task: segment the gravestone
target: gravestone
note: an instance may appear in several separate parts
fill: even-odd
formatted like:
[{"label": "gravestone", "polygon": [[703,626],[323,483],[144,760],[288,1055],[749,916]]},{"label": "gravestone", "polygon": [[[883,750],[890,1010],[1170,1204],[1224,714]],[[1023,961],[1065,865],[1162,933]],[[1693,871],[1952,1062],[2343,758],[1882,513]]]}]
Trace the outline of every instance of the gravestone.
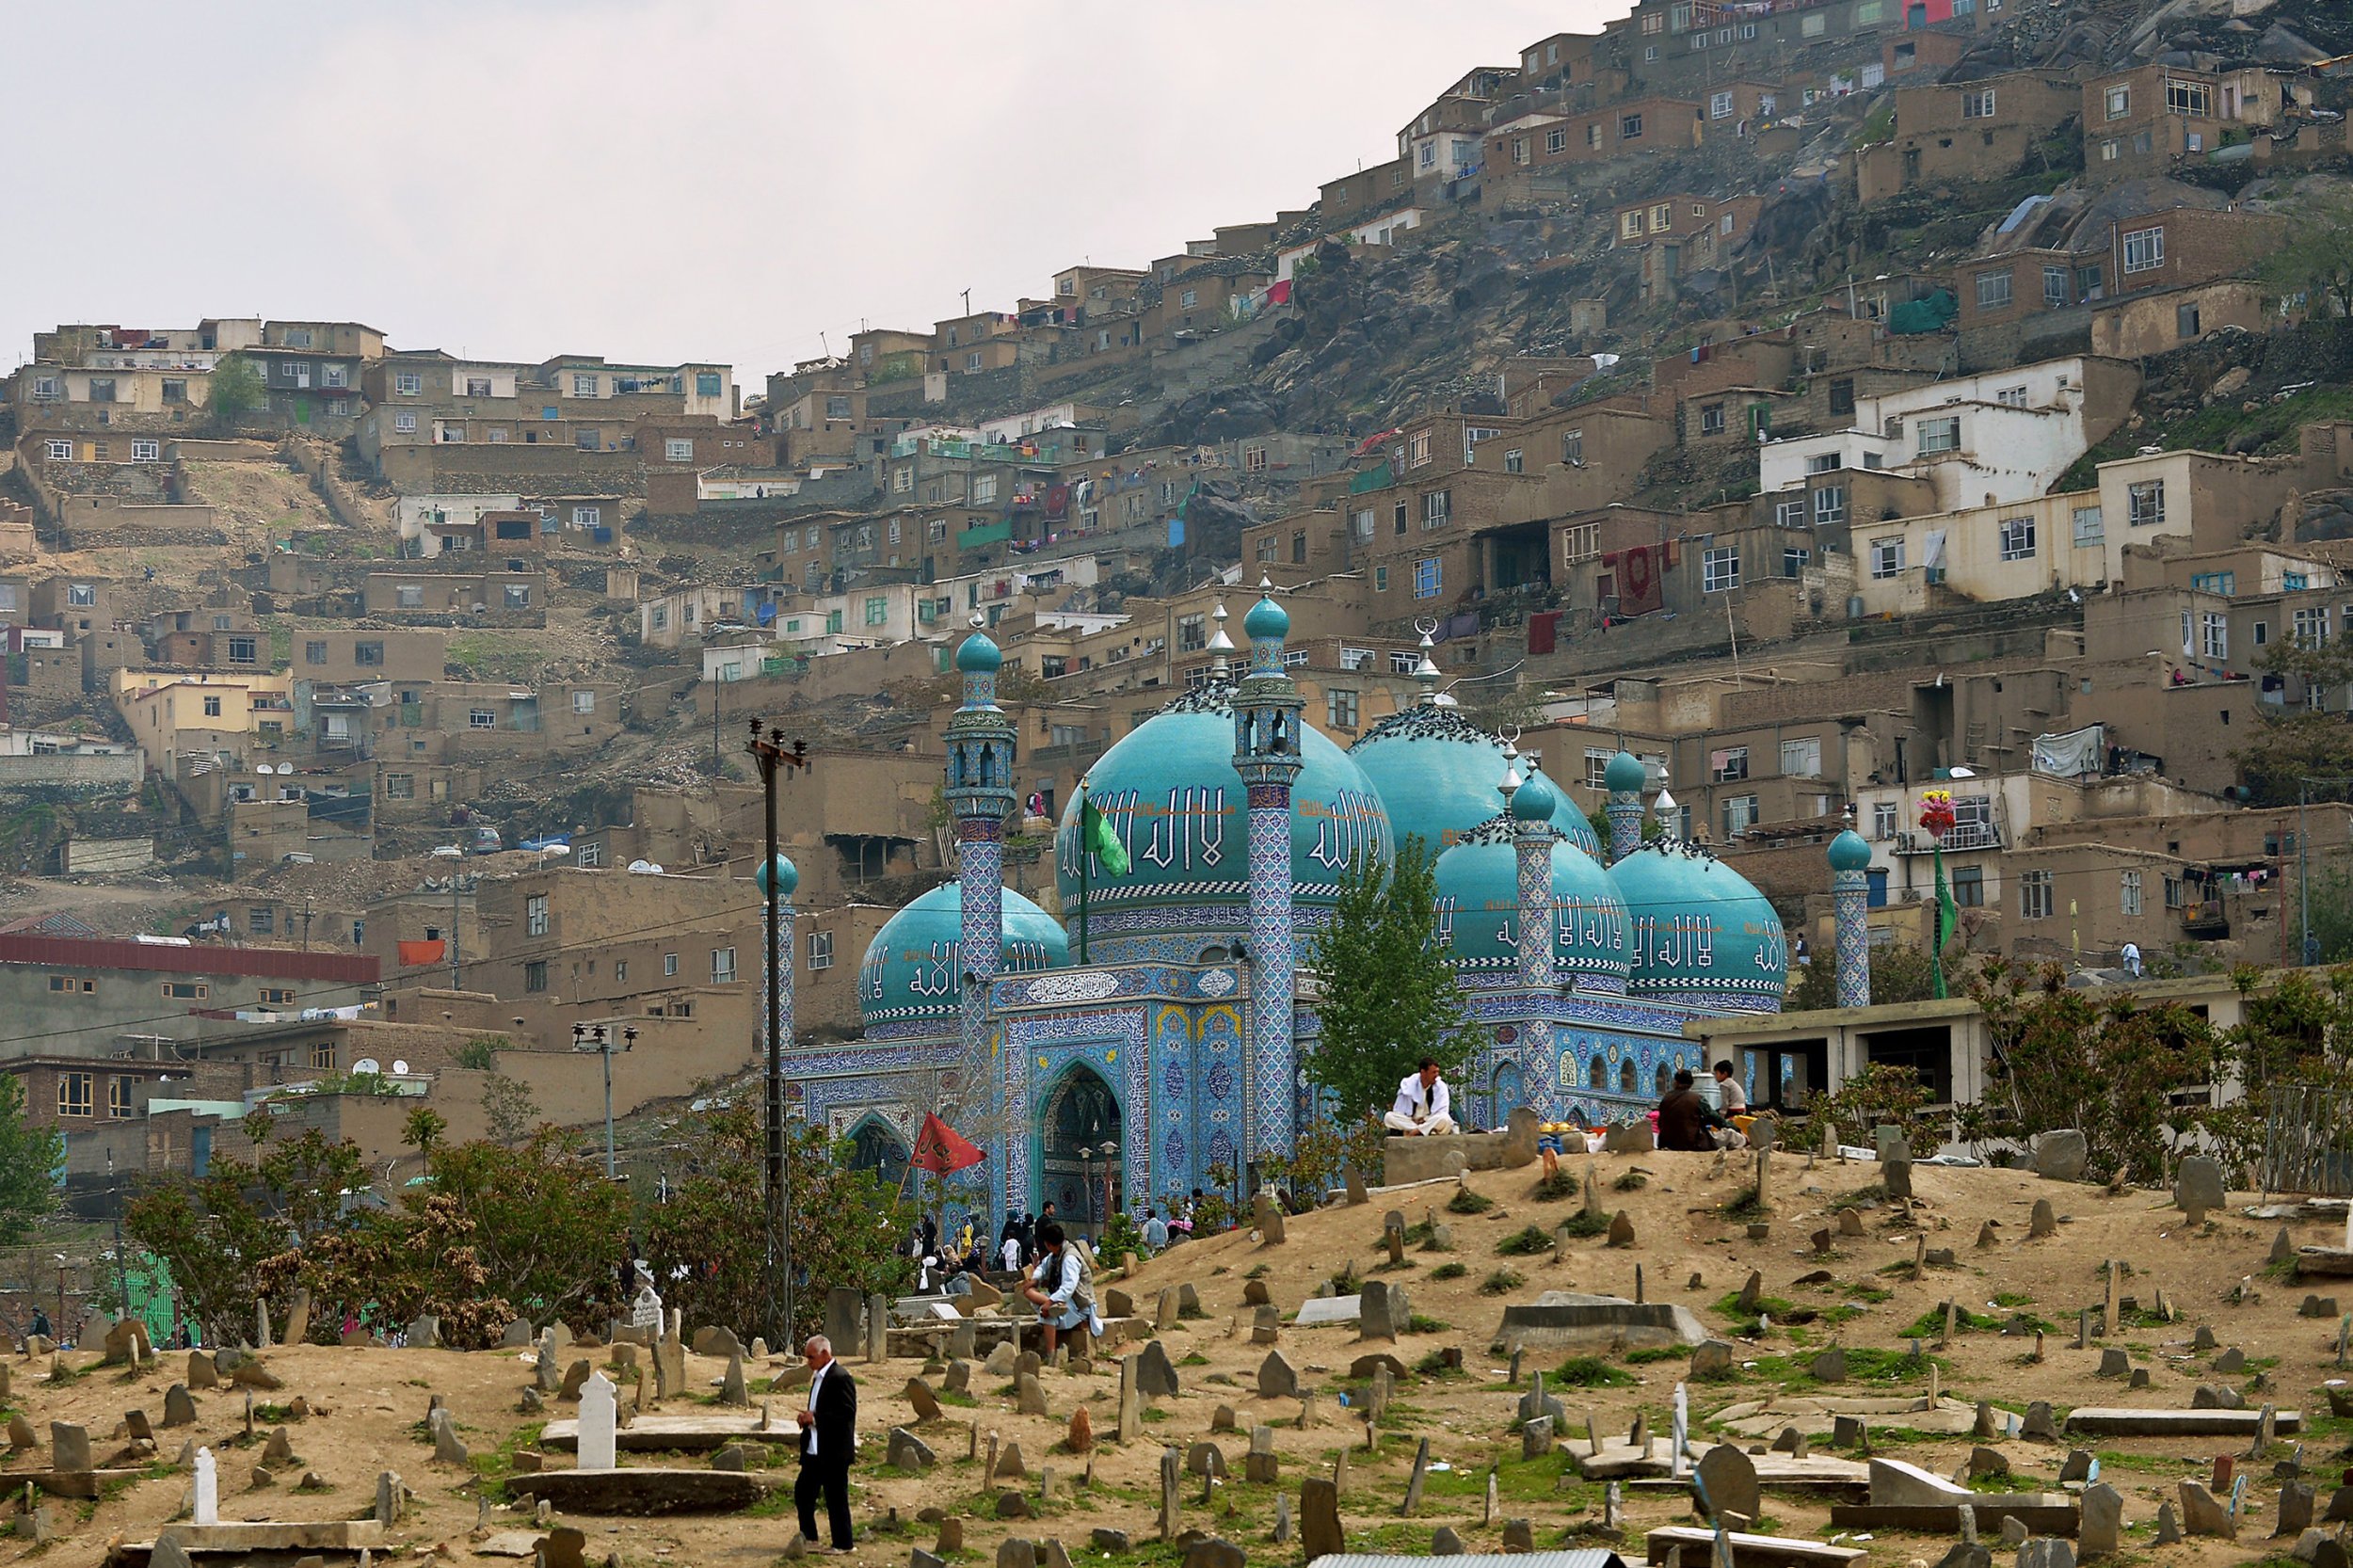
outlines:
[{"label": "gravestone", "polygon": [[2228,1510],[2203,1483],[2185,1478],[2178,1484],[2178,1493],[2181,1500],[2183,1527],[2188,1534],[2236,1540],[2236,1522]]},{"label": "gravestone", "polygon": [[1705,1517],[1720,1518],[1726,1514],[1737,1515],[1741,1526],[1753,1524],[1761,1512],[1761,1491],[1755,1467],[1748,1455],[1733,1444],[1718,1444],[1702,1456],[1696,1467],[1695,1500]]},{"label": "gravestone", "polygon": [[1729,1343],[1710,1338],[1694,1347],[1691,1352],[1688,1375],[1693,1382],[1727,1376],[1733,1370],[1735,1352]]},{"label": "gravestone", "polygon": [[1843,1383],[1848,1377],[1848,1361],[1846,1353],[1841,1346],[1833,1344],[1813,1357],[1809,1367],[1809,1373],[1817,1382],[1828,1384]]},{"label": "gravestone", "polygon": [[1243,1292],[1243,1304],[1255,1306],[1263,1305],[1271,1303],[1271,1294],[1263,1279],[1252,1279],[1245,1282]]},{"label": "gravestone", "polygon": [[61,1473],[87,1473],[94,1468],[89,1436],[86,1428],[77,1424],[53,1421],[51,1425],[52,1470]]},{"label": "gravestone", "polygon": [[1298,1374],[1295,1368],[1280,1350],[1271,1351],[1260,1366],[1257,1375],[1258,1393],[1261,1398],[1296,1398],[1299,1391]]},{"label": "gravestone", "polygon": [[936,1462],[936,1456],[931,1448],[905,1427],[894,1427],[889,1431],[885,1463],[893,1468],[905,1473],[919,1473],[932,1468]]},{"label": "gravestone", "polygon": [[1020,1415],[1045,1416],[1049,1413],[1038,1378],[1034,1373],[1023,1372],[1016,1376],[1016,1410]]},{"label": "gravestone", "polygon": [[1281,1321],[1279,1309],[1270,1304],[1253,1307],[1253,1318],[1251,1342],[1255,1344],[1273,1344],[1280,1340]]},{"label": "gravestone", "polygon": [[2029,1230],[2029,1239],[2046,1238],[2055,1234],[2057,1229],[2057,1220],[2054,1208],[2048,1198],[2038,1198],[2034,1204],[2030,1218]]},{"label": "gravestone", "polygon": [[592,1373],[582,1386],[577,1428],[578,1467],[584,1470],[607,1470],[616,1468],[617,1387],[600,1371]]},{"label": "gravestone", "polygon": [[1262,1190],[1254,1196],[1254,1224],[1264,1245],[1282,1244],[1286,1240],[1286,1221],[1280,1208],[1270,1192]]},{"label": "gravestone", "polygon": [[2083,1179],[2089,1160],[2086,1136],[2079,1130],[2070,1128],[2046,1131],[2037,1139],[2033,1159],[2033,1168],[2036,1174],[2048,1179],[2072,1182]]},{"label": "gravestone", "polygon": [[193,1425],[197,1419],[196,1405],[185,1384],[174,1384],[166,1392],[164,1401],[163,1426],[168,1427]]},{"label": "gravestone", "polygon": [[1132,1358],[1136,1364],[1136,1389],[1145,1399],[1176,1397],[1180,1392],[1178,1375],[1163,1345],[1158,1339],[1147,1343],[1141,1353]]},{"label": "gravestone", "polygon": [[1622,1208],[1612,1217],[1608,1233],[1607,1245],[1612,1248],[1624,1248],[1632,1246],[1636,1239],[1635,1228],[1627,1212]]},{"label": "gravestone", "polygon": [[1361,1339],[1395,1342],[1410,1324],[1410,1306],[1402,1288],[1376,1280],[1364,1283],[1359,1295],[1359,1323]]},{"label": "gravestone", "polygon": [[2177,1164],[2173,1201],[2188,1215],[2190,1224],[2200,1224],[2208,1212],[2223,1208],[2227,1200],[2226,1180],[2222,1163],[2210,1156],[2191,1155],[2183,1158]]},{"label": "gravestone", "polygon": [[2153,1531],[2153,1544],[2163,1545],[2178,1544],[2184,1539],[2173,1503],[2167,1500],[2160,1505]]},{"label": "gravestone", "polygon": [[464,1467],[471,1467],[471,1458],[468,1448],[456,1432],[455,1421],[444,1407],[429,1413],[428,1423],[436,1461]]},{"label": "gravestone", "polygon": [[919,1376],[908,1380],[904,1389],[918,1424],[941,1419],[942,1412],[938,1399],[928,1384]]},{"label": "gravestone", "polygon": [[1419,1505],[1425,1486],[1430,1461],[1430,1440],[1424,1436],[1419,1442],[1400,1509],[1401,1515],[1410,1517]]},{"label": "gravestone", "polygon": [[833,1287],[826,1293],[824,1320],[824,1332],[836,1357],[846,1360],[859,1353],[863,1339],[862,1328],[866,1304],[863,1293],[853,1287]]},{"label": "gravestone", "polygon": [[1555,1418],[1548,1415],[1522,1423],[1523,1460],[1541,1459],[1552,1451],[1554,1444]]},{"label": "gravestone", "polygon": [[[1140,1390],[1142,1357],[1122,1358],[1119,1364],[1119,1381],[1114,1429],[1115,1440],[1123,1444],[1141,1439],[1143,1423],[1143,1401]],[[1082,1406],[1074,1416],[1084,1414]]]},{"label": "gravestone", "polygon": [[1841,1237],[1859,1238],[1866,1235],[1860,1211],[1853,1207],[1839,1209],[1836,1224],[1837,1232]]},{"label": "gravestone", "polygon": [[1177,1288],[1172,1287],[1163,1288],[1158,1295],[1153,1323],[1158,1332],[1169,1332],[1176,1327],[1180,1318]]},{"label": "gravestone", "polygon": [[207,1390],[216,1388],[220,1384],[215,1359],[204,1352],[191,1350],[188,1353],[186,1386],[192,1390]]},{"label": "gravestone", "polygon": [[2280,1491],[2278,1519],[2273,1532],[2274,1537],[2298,1537],[2312,1525],[2315,1500],[2314,1489],[2310,1485],[2295,1480],[2283,1480]]}]

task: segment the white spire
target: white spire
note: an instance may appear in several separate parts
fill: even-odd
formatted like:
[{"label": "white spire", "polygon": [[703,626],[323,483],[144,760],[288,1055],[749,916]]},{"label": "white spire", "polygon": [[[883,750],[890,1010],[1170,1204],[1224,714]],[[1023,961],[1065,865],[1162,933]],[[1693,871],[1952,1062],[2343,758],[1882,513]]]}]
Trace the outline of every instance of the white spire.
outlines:
[{"label": "white spire", "polygon": [[1216,603],[1212,616],[1216,627],[1206,647],[1212,655],[1212,672],[1215,677],[1223,679],[1230,675],[1230,658],[1236,648],[1224,628],[1228,616],[1222,600]]}]

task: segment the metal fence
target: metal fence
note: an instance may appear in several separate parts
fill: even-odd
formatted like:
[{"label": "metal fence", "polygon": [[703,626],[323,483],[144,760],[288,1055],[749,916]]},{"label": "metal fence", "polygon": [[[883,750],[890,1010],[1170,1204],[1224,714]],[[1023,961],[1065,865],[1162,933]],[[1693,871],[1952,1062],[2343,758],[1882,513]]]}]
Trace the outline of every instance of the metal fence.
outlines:
[{"label": "metal fence", "polygon": [[2353,1095],[2311,1084],[2274,1085],[2265,1090],[2266,1114],[2262,1179],[2265,1192],[2335,1196],[2353,1196]]}]

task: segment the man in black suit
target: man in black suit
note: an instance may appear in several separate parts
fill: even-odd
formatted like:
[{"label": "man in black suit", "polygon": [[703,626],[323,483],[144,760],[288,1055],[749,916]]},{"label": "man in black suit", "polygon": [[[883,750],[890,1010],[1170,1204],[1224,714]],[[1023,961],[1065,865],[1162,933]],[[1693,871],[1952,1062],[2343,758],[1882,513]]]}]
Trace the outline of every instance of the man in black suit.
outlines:
[{"label": "man in black suit", "polygon": [[851,1519],[848,1497],[848,1474],[855,1456],[856,1395],[854,1379],[834,1358],[828,1338],[816,1335],[805,1343],[805,1360],[811,1373],[808,1406],[795,1416],[801,1430],[800,1470],[794,1490],[802,1536],[813,1548],[818,1539],[815,1504],[821,1489],[826,1500],[832,1551],[843,1555],[851,1550]]}]

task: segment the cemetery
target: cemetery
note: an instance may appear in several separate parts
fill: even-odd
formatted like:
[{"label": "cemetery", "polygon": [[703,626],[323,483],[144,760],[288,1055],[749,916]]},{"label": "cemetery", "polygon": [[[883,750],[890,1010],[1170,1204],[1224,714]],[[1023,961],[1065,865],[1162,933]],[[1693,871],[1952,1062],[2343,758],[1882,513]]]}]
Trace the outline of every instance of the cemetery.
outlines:
[{"label": "cemetery", "polygon": [[[1513,1162],[1386,1188],[1354,1181],[1312,1213],[1275,1215],[1141,1259],[1097,1258],[1102,1330],[1045,1356],[1017,1298],[821,1295],[823,1323],[859,1394],[853,1557],[872,1565],[1297,1564],[1330,1556],[1522,1555],[1591,1568],[1640,1562],[1699,1568],[2064,1568],[2093,1560],[2190,1565],[2289,1560],[2343,1568],[2352,1511],[2353,1322],[2332,1293],[2352,1249],[2345,1202],[2252,1194],[2192,1158],[2171,1189],[1919,1159],[1892,1133],[1874,1150],[1609,1151],[1562,1160],[1559,1177]],[[159,1352],[136,1324],[85,1323],[71,1352],[36,1338],[0,1361],[8,1448],[0,1467],[0,1560],[109,1564],[763,1563],[808,1555],[790,1496],[808,1375],[798,1355],[735,1324],[513,1324],[493,1351],[441,1350],[431,1320],[410,1324],[405,1347],[312,1344],[302,1301],[278,1322],[259,1315],[244,1345]]]}]

